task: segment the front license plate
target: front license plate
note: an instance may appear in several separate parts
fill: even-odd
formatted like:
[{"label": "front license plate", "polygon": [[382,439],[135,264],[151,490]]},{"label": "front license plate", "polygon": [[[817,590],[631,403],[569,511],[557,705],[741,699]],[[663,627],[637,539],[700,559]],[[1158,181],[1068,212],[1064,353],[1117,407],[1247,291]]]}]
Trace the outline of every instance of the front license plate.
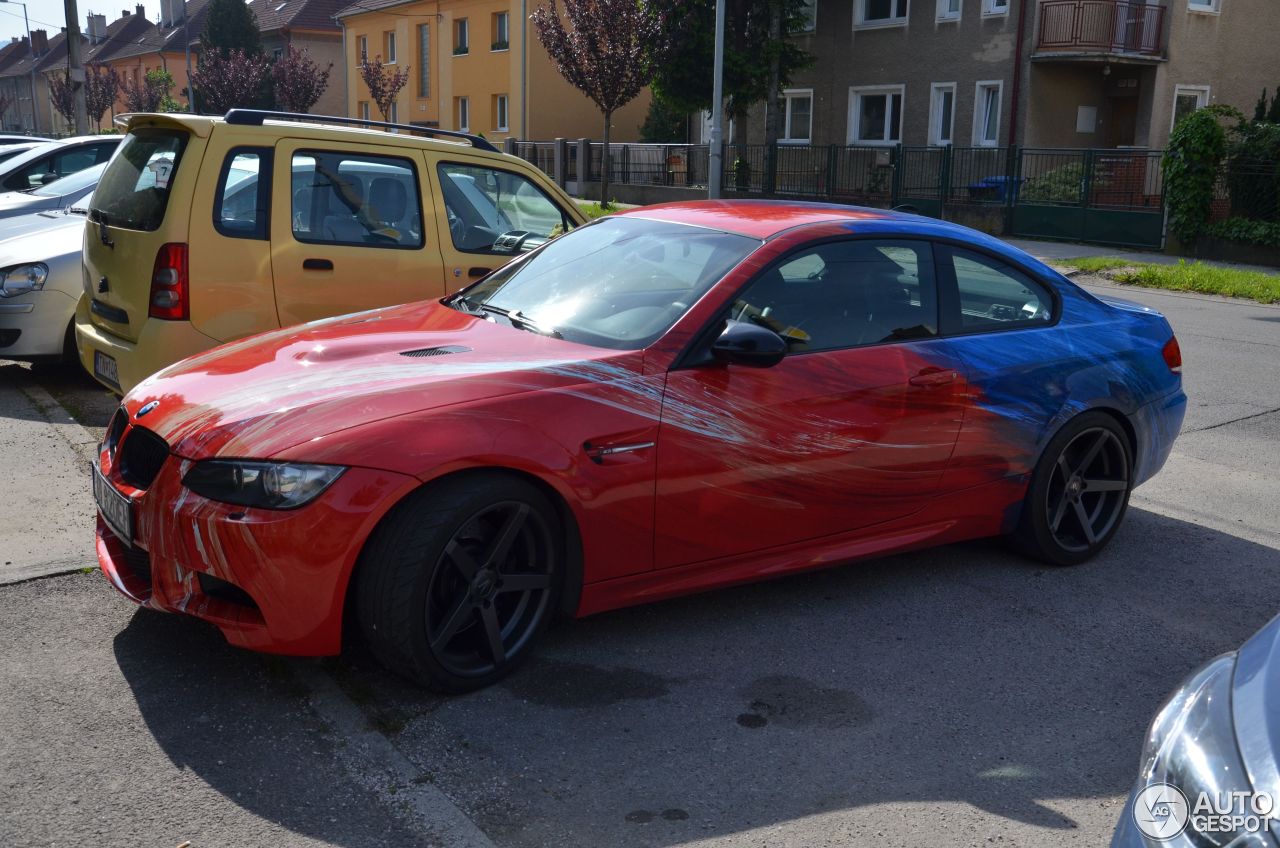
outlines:
[{"label": "front license plate", "polygon": [[117,362],[114,358],[96,350],[94,352],[94,371],[96,376],[118,388],[119,382]]},{"label": "front license plate", "polygon": [[95,462],[92,467],[94,497],[98,508],[106,523],[115,535],[126,544],[132,544],[132,505],[130,499],[119,493],[103,476]]}]

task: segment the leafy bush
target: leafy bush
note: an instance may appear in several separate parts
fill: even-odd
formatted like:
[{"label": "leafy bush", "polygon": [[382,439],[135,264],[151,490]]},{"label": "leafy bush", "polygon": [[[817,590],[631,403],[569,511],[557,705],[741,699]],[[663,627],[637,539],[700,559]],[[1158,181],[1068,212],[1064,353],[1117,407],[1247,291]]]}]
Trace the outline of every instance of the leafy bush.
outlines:
[{"label": "leafy bush", "polygon": [[1082,163],[1077,161],[1069,163],[1026,180],[1019,193],[1019,199],[1029,201],[1044,202],[1077,203],[1081,201],[1084,177],[1084,168]]},{"label": "leafy bush", "polygon": [[1243,123],[1231,130],[1226,157],[1227,161],[1226,179],[1231,199],[1231,211],[1233,215],[1260,220],[1280,221],[1280,124],[1255,121],[1247,124]]},{"label": "leafy bush", "polygon": [[1254,220],[1235,217],[1209,225],[1204,232],[1205,235],[1241,243],[1280,247],[1280,222]]},{"label": "leafy bush", "polygon": [[1180,241],[1191,241],[1208,225],[1213,200],[1215,183],[1227,148],[1227,134],[1221,122],[1221,118],[1233,118],[1243,123],[1243,115],[1232,107],[1214,103],[1182,118],[1173,129],[1162,163],[1165,196],[1169,217],[1169,229]]}]

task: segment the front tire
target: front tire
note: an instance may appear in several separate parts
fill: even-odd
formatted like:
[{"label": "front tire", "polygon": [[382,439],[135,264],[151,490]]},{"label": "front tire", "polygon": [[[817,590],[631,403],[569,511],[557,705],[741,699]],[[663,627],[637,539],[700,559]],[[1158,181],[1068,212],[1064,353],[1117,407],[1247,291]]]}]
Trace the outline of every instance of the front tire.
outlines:
[{"label": "front tire", "polygon": [[1132,487],[1132,452],[1127,435],[1112,416],[1101,412],[1087,412],[1071,420],[1050,440],[1038,462],[1025,498],[1019,524],[1013,535],[1014,545],[1028,555],[1055,565],[1075,565],[1090,559],[1105,547],[1117,530],[1126,511]]},{"label": "front tire", "polygon": [[356,611],[364,637],[379,660],[392,670],[438,692],[462,693],[490,685],[511,672],[524,660],[555,611],[564,576],[564,557],[556,511],[536,486],[512,476],[484,473],[448,479],[417,492],[395,508],[374,532],[361,555],[356,588]]}]

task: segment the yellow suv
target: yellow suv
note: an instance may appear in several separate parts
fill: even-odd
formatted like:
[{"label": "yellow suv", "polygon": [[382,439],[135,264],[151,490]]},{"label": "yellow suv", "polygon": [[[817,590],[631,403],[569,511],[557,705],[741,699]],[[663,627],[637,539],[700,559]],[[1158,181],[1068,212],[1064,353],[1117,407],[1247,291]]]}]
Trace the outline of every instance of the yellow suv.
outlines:
[{"label": "yellow suv", "polygon": [[124,115],[126,137],[107,166],[91,202],[85,231],[84,288],[75,320],[78,352],[87,371],[120,394],[167,365],[217,345],[263,331],[370,308],[444,296],[586,219],[573,201],[537,168],[499,151],[481,137],[418,126],[235,109],[222,118],[169,114]]}]

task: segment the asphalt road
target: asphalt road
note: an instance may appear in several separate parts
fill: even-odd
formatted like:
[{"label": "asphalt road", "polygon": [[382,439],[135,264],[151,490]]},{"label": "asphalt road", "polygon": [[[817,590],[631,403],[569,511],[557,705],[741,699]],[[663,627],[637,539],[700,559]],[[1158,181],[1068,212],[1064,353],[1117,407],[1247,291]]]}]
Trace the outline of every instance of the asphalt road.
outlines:
[{"label": "asphalt road", "polygon": [[[463,698],[445,699],[421,693],[384,674],[358,649],[326,663],[261,657],[229,648],[200,622],[133,610],[91,572],[0,587],[0,845],[9,846],[334,846],[494,844],[502,846],[1106,845],[1135,772],[1144,730],[1158,702],[1195,664],[1236,646],[1280,609],[1280,308],[1190,295],[1097,288],[1157,307],[1170,317],[1182,343],[1190,408],[1182,436],[1165,471],[1137,492],[1125,524],[1104,556],[1079,568],[1059,570],[1028,563],[991,542],[955,546],[561,623],[550,632],[530,665],[504,684]],[[112,403],[73,375],[41,375],[0,364],[0,393],[45,386],[91,430],[104,424]]]}]

